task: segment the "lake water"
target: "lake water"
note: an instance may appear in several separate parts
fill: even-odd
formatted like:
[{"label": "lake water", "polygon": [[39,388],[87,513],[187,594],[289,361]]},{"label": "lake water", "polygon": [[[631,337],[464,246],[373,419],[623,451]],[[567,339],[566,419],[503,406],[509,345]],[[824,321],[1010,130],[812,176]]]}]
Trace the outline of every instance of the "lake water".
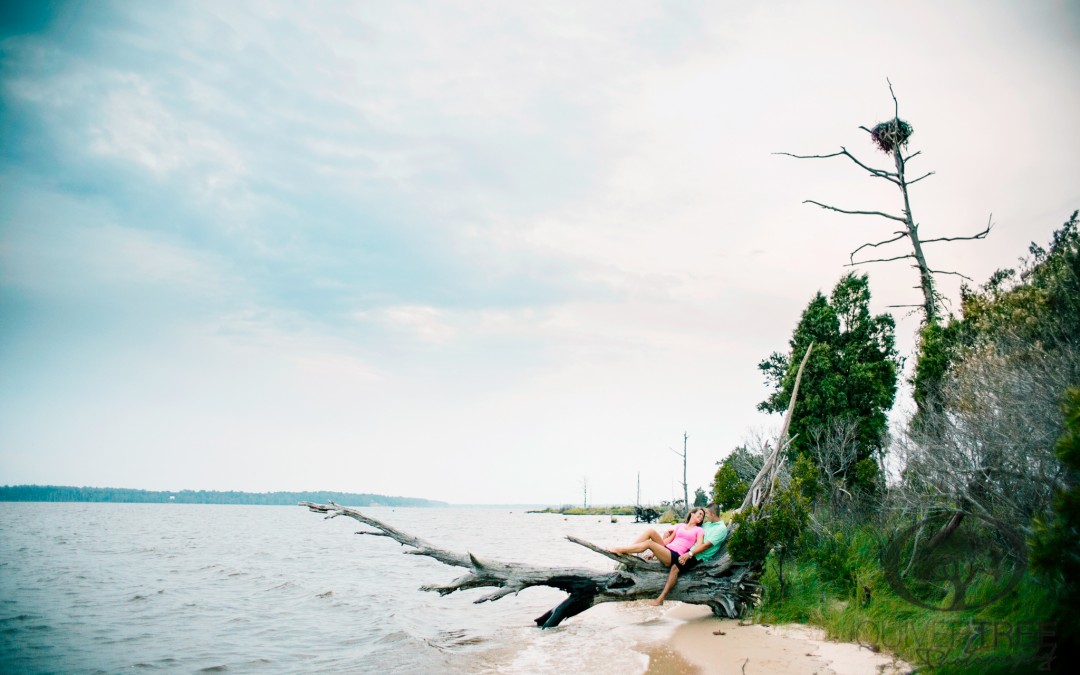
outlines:
[{"label": "lake water", "polygon": [[[536,588],[491,603],[473,604],[492,589],[479,589],[443,596],[418,590],[425,583],[447,583],[464,572],[427,558],[401,554],[404,549],[391,539],[353,535],[366,527],[348,518],[325,519],[300,507],[89,503],[0,503],[0,673],[114,673],[123,671],[343,673],[347,672],[590,673],[595,672],[642,673],[649,663],[643,647],[667,640],[677,623],[643,602],[599,605],[552,630],[540,631],[531,621],[566,597],[556,589]],[[612,524],[609,517],[567,517],[505,509],[452,509],[365,508],[361,511],[447,549],[472,552],[480,558],[611,570],[612,562],[564,539],[568,533],[605,546],[629,542],[644,527],[625,517]]]}]

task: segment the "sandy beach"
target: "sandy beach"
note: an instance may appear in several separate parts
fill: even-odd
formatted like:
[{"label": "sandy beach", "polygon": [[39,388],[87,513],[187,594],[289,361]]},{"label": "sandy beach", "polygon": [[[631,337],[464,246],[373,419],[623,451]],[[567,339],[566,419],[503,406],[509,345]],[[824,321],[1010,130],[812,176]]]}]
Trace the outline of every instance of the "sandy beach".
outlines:
[{"label": "sandy beach", "polygon": [[653,645],[647,650],[650,657],[648,675],[759,675],[783,673],[789,675],[852,675],[909,673],[912,669],[910,665],[887,654],[874,652],[860,645],[826,640],[823,629],[799,625],[770,626],[761,624],[742,625],[736,620],[718,619],[707,607],[679,604],[670,610],[666,617],[681,621],[669,644]]}]

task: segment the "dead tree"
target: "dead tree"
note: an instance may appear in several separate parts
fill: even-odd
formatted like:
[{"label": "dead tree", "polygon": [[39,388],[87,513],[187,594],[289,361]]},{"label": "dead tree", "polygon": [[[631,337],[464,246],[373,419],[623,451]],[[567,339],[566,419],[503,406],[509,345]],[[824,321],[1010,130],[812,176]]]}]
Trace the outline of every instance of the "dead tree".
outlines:
[{"label": "dead tree", "polygon": [[[849,254],[849,266],[911,259],[919,274],[923,302],[921,306],[926,324],[936,323],[940,317],[940,296],[935,289],[934,274],[949,274],[971,279],[958,272],[932,269],[928,264],[923,248],[926,244],[942,242],[984,239],[993,225],[990,219],[982,231],[970,236],[944,237],[924,239],[919,235],[919,225],[913,217],[909,187],[935,173],[930,171],[910,180],[906,172],[908,162],[922,153],[918,151],[905,156],[907,145],[913,130],[909,123],[899,118],[897,98],[889,81],[889,90],[894,102],[894,118],[876,125],[872,129],[862,126],[858,128],[867,132],[880,150],[893,157],[894,171],[875,168],[861,161],[842,146],[839,152],[823,155],[799,155],[783,152],[777,154],[803,159],[821,159],[845,156],[875,178],[884,179],[897,186],[901,194],[903,206],[900,215],[884,211],[844,209],[810,199],[803,201],[822,208],[844,214],[878,216],[900,224],[900,228],[892,233],[892,237],[880,241],[863,243]],[[856,261],[854,256],[863,250],[888,245],[905,239],[909,241],[911,251],[904,254]]]},{"label": "dead tree", "polygon": [[[688,435],[684,430],[684,447],[681,453],[670,448],[671,451],[682,459],[683,469],[683,479],[681,484],[684,491],[684,497],[683,504],[685,513],[689,513],[691,506],[688,495],[687,468],[687,445]],[[675,507],[673,502],[673,510],[677,513],[680,511]]]},{"label": "dead tree", "polygon": [[[535,620],[538,627],[549,629],[599,603],[631,601],[659,596],[670,570],[657,561],[647,561],[635,556],[615,554],[591,543],[571,536],[566,538],[619,564],[614,571],[605,571],[583,568],[555,568],[478,559],[472,553],[457,553],[440,548],[353,509],[332,503],[300,502],[304,506],[329,518],[348,516],[375,529],[356,533],[390,538],[409,548],[405,553],[430,557],[451,566],[464,568],[467,572],[447,585],[424,585],[420,589],[444,595],[465,589],[490,588],[496,589],[478,599],[476,603],[492,601],[534,586],[555,587],[569,594],[564,601]],[[682,575],[668,598],[708,606],[716,615],[736,618],[757,601],[760,587],[757,580],[763,561],[736,561],[723,549],[715,558]],[[792,396],[776,445],[753,482],[740,510],[765,504],[771,497],[784,455],[783,451],[805,364],[810,352],[809,348],[799,368]]]}]

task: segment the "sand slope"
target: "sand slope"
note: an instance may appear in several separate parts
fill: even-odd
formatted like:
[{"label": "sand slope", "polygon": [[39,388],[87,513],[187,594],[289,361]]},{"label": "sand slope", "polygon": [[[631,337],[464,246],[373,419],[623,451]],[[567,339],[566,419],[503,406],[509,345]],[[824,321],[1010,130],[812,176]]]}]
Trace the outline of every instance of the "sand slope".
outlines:
[{"label": "sand slope", "polygon": [[650,656],[649,675],[697,674],[744,675],[784,674],[791,675],[861,675],[909,673],[911,666],[887,654],[874,652],[855,644],[827,641],[822,629],[800,625],[768,626],[756,624],[743,626],[736,621],[715,618],[707,607],[680,604],[669,612],[669,616],[686,622],[677,628],[669,644],[652,646],[647,650]]}]

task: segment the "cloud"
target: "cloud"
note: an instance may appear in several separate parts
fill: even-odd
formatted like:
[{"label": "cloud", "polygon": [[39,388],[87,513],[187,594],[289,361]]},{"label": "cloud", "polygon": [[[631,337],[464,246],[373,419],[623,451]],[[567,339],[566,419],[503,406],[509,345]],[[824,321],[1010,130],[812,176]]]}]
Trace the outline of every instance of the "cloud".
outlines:
[{"label": "cloud", "polygon": [[[801,204],[807,197],[851,207],[898,208],[895,191],[842,162],[793,160],[770,152],[833,152],[842,144],[879,163],[858,127],[892,114],[885,78],[891,76],[932,179],[919,184],[914,209],[925,232],[940,236],[979,229],[991,210],[999,226],[987,243],[934,249],[935,264],[983,278],[1050,232],[1078,204],[1075,158],[1078,44],[1055,8],[1017,8],[1010,3],[913,4],[898,18],[889,3],[838,2],[832,12],[795,0],[774,5],[617,3],[460,4],[123,3],[31,16],[0,38],[4,139],[0,146],[0,302],[6,321],[0,340],[0,448],[34,448],[46,465],[0,450],[0,461],[28,480],[43,476],[85,438],[96,438],[71,481],[148,482],[156,468],[198,487],[299,487],[355,476],[343,489],[397,492],[463,501],[576,500],[581,474],[592,475],[598,500],[629,485],[640,468],[663,494],[670,477],[666,447],[687,428],[700,481],[758,418],[752,406],[765,396],[754,363],[785,343],[809,297],[835,284],[856,245],[889,236],[889,223],[846,218]],[[869,268],[877,309],[914,300],[912,272],[902,265]],[[450,487],[441,478],[464,464],[486,468]],[[256,485],[244,472],[256,456],[267,469]],[[72,419],[70,432],[51,428],[57,415]],[[198,470],[170,459],[188,452]],[[549,497],[565,483],[572,497]]]}]

